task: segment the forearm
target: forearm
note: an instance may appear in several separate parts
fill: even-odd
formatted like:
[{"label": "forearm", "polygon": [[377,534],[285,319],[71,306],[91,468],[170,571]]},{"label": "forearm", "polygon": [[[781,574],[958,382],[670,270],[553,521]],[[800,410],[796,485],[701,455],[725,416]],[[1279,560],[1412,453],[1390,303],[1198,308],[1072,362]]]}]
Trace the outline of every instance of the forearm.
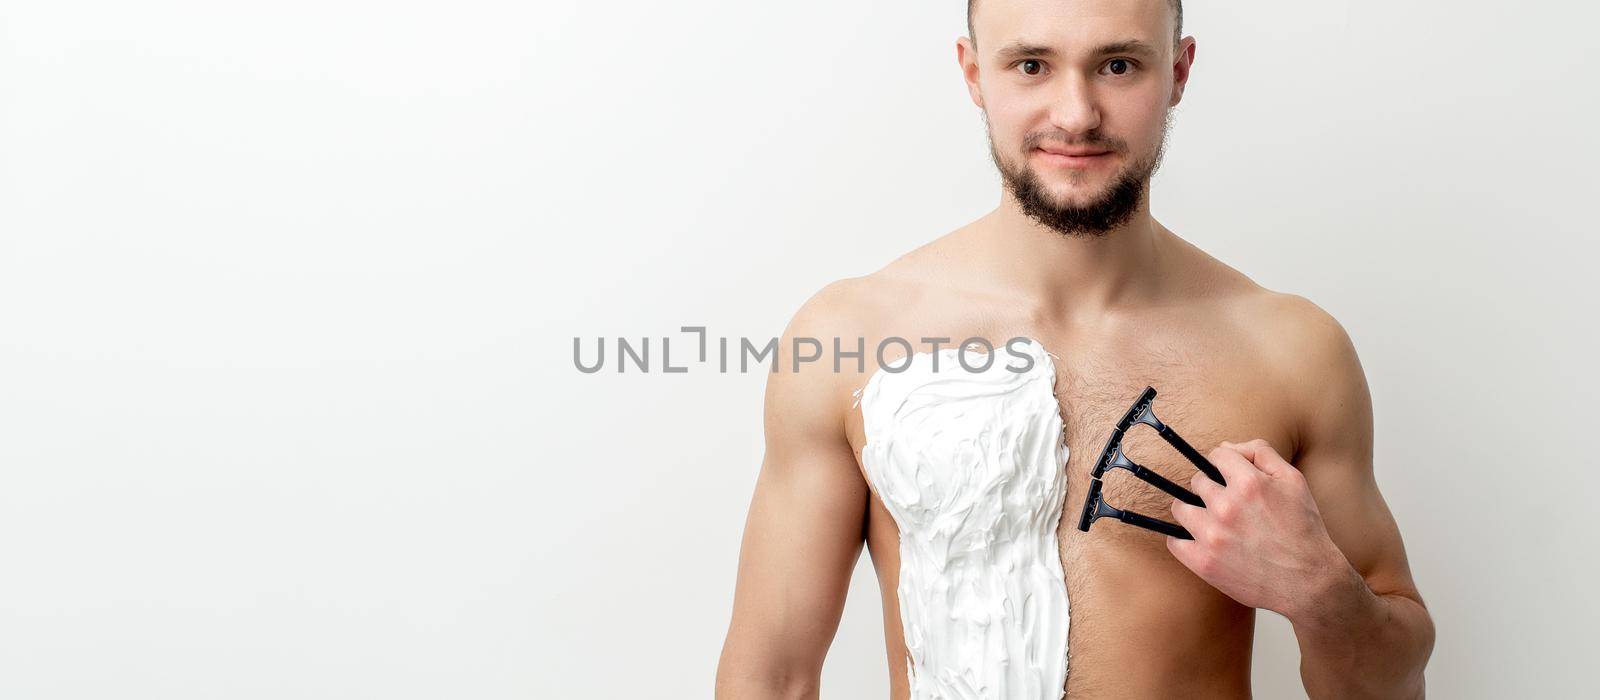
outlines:
[{"label": "forearm", "polygon": [[1417,599],[1397,594],[1376,594],[1353,568],[1330,583],[1315,605],[1292,620],[1301,652],[1301,676],[1309,698],[1424,698],[1424,669],[1434,643],[1434,628],[1428,612]]}]

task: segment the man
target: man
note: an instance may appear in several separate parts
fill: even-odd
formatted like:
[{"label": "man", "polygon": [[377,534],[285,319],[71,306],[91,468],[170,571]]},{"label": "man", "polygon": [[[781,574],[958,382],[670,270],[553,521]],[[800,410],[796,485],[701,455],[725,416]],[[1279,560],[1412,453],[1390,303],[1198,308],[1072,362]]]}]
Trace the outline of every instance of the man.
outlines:
[{"label": "man", "polygon": [[[867,276],[832,283],[807,302],[788,325],[765,397],[766,451],[744,533],[733,616],[717,674],[717,695],[726,698],[812,697],[863,541],[871,553],[882,591],[892,697],[911,697],[906,631],[900,621],[898,527],[862,472],[863,420],[854,397],[870,373],[819,361],[790,372],[794,338],[843,339],[847,350],[863,337],[869,358],[883,338],[989,338],[996,346],[1017,335],[1038,339],[1052,351],[1067,446],[1065,506],[1058,537],[1070,606],[1068,698],[1248,698],[1255,607],[1276,611],[1292,622],[1302,654],[1301,677],[1312,697],[1420,697],[1434,629],[1408,568],[1401,537],[1373,478],[1371,397],[1356,352],[1340,324],[1305,298],[1264,289],[1174,234],[1149,215],[1148,182],[1161,157],[1169,112],[1182,98],[1195,57],[1195,42],[1182,36],[1179,0],[984,0],[968,7],[969,36],[957,40],[957,54],[972,100],[985,114],[993,158],[1005,182],[998,209]],[[1107,520],[1085,534],[1074,527],[1098,450],[1132,398],[1147,384],[1160,388],[1160,414],[1223,471],[1228,485],[1213,484],[1149,433],[1131,432],[1124,445],[1142,464],[1196,491],[1208,507],[1185,505],[1116,469],[1103,482],[1108,503],[1182,524],[1196,539],[1179,540]]]}]

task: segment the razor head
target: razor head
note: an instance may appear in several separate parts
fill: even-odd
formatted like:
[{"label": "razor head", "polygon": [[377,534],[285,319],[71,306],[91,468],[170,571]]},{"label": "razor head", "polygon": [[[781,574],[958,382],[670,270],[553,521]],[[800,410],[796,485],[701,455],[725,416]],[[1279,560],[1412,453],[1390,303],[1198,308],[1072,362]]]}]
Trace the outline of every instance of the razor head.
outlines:
[{"label": "razor head", "polygon": [[1088,532],[1094,521],[1102,517],[1121,518],[1122,511],[1106,503],[1102,495],[1103,482],[1097,478],[1090,481],[1089,492],[1080,516],[1078,527],[1079,531]]},{"label": "razor head", "polygon": [[1165,431],[1165,426],[1154,413],[1154,399],[1157,391],[1152,387],[1147,386],[1145,390],[1135,402],[1123,419],[1130,429],[1136,423],[1143,423],[1159,431]]},{"label": "razor head", "polygon": [[1119,436],[1131,427],[1135,422],[1144,422],[1148,424],[1152,421],[1156,423],[1153,411],[1153,402],[1157,395],[1157,391],[1151,386],[1147,386],[1125,413],[1116,426],[1114,434]]},{"label": "razor head", "polygon": [[1120,455],[1120,448],[1121,432],[1113,432],[1092,469],[1090,475],[1093,480],[1099,481],[1113,465],[1116,455]]},{"label": "razor head", "polygon": [[1101,479],[1109,469],[1115,467],[1132,468],[1132,464],[1120,450],[1120,444],[1129,429],[1139,423],[1150,425],[1160,431],[1164,426],[1155,416],[1153,405],[1157,392],[1152,386],[1147,386],[1118,422],[1111,433],[1099,458],[1091,471],[1091,478]]},{"label": "razor head", "polygon": [[1093,479],[1078,526],[1079,531],[1087,532],[1095,521],[1103,517],[1110,517],[1130,525],[1181,539],[1192,540],[1193,536],[1182,526],[1134,512],[1121,510],[1105,502],[1102,492],[1102,481]]},{"label": "razor head", "polygon": [[1102,479],[1109,470],[1120,468],[1141,476],[1142,470],[1139,465],[1128,458],[1122,449],[1119,440],[1114,440],[1109,442],[1091,471],[1092,479]]}]

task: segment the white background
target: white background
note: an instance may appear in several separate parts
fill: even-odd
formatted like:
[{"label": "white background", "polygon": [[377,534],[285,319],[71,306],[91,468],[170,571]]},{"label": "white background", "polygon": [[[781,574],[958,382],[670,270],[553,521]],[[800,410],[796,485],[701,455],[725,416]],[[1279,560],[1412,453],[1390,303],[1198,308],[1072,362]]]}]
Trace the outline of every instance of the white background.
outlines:
[{"label": "white background", "polygon": [[[953,43],[965,31],[962,2],[870,2],[83,2],[0,4],[0,696],[8,698],[706,698],[730,610],[739,535],[761,454],[761,375],[577,373],[571,339],[677,335],[679,325],[707,325],[713,336],[775,336],[804,298],[831,280],[868,273],[910,248],[978,217],[999,201],[979,114],[961,84]],[[1269,287],[1307,296],[1340,318],[1359,349],[1375,397],[1378,474],[1439,630],[1428,683],[1436,698],[1571,696],[1592,685],[1596,622],[1596,318],[1595,9],[1580,3],[1190,1],[1199,59],[1154,196],[1156,216],[1188,239]],[[864,557],[823,680],[827,697],[883,698],[887,680],[876,584]],[[1283,620],[1263,614],[1253,668],[1259,697],[1299,696],[1294,638]]]}]

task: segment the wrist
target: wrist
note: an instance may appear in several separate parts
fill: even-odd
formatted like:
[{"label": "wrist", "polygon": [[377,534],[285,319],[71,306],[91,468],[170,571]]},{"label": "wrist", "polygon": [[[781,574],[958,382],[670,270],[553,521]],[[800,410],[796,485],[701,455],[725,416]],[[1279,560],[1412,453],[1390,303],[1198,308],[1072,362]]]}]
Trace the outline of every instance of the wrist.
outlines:
[{"label": "wrist", "polygon": [[1374,597],[1364,580],[1335,547],[1325,564],[1314,567],[1305,594],[1294,609],[1282,612],[1297,630],[1316,633],[1359,627],[1371,611]]}]

